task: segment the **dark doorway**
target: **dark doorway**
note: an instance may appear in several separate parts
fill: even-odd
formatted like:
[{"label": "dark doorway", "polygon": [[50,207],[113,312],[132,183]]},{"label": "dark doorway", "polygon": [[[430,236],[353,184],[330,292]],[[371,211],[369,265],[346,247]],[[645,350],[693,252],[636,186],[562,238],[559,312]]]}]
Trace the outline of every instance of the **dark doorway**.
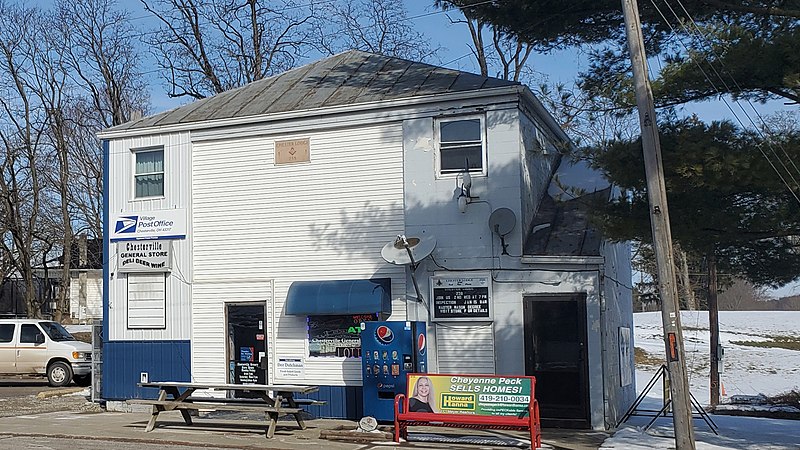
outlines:
[{"label": "dark doorway", "polygon": [[[233,384],[267,384],[266,370],[268,365],[266,347],[266,337],[264,316],[265,304],[252,305],[226,304],[227,340],[229,370],[228,381]],[[245,397],[245,393],[237,391],[235,397]]]},{"label": "dark doorway", "polygon": [[586,294],[570,294],[568,295],[536,296],[525,297],[523,304],[525,340],[526,375],[536,376],[536,397],[539,403],[543,426],[571,428],[590,428],[588,385],[586,310]]}]

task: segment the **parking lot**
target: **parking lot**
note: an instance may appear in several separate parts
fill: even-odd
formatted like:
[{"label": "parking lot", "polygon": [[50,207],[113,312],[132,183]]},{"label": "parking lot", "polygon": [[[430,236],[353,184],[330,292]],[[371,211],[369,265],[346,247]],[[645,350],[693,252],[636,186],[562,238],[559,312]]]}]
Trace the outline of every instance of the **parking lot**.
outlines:
[{"label": "parking lot", "polygon": [[[163,450],[201,448],[234,449],[306,449],[312,446],[329,449],[363,449],[396,448],[396,444],[389,442],[354,443],[320,439],[320,431],[328,429],[355,429],[355,423],[342,420],[319,419],[307,421],[308,429],[300,431],[292,429],[297,425],[290,421],[281,421],[274,439],[265,440],[262,420],[257,419],[228,416],[216,413],[199,417],[194,426],[184,425],[179,412],[165,414],[165,427],[158,427],[150,433],[144,432],[150,413],[121,413],[107,412],[98,404],[88,401],[88,390],[74,385],[64,388],[51,388],[44,379],[30,378],[0,378],[0,449],[96,449],[115,448],[120,450],[137,449],[159,449]],[[566,430],[544,430],[544,449],[595,450],[608,434],[602,432]],[[456,449],[472,450],[503,447],[425,443],[419,442],[402,446],[413,449]]]}]

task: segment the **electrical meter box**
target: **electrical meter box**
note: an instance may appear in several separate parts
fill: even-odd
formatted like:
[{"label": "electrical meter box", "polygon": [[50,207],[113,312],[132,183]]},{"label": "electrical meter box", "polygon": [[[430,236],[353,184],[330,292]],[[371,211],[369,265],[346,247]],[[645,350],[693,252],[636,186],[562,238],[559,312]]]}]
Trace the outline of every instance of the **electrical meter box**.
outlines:
[{"label": "electrical meter box", "polygon": [[394,398],[396,394],[406,393],[406,373],[427,373],[427,339],[425,322],[375,321],[377,322],[365,322],[362,326],[361,338],[362,361],[363,401],[364,416],[373,416],[380,421],[394,421]]}]

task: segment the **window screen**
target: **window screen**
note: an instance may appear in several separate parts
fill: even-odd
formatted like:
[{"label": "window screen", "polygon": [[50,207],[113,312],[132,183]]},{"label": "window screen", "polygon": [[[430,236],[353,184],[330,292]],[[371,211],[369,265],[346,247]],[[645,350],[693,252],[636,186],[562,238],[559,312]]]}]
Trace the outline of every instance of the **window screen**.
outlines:
[{"label": "window screen", "polygon": [[128,296],[127,301],[128,329],[166,329],[166,275],[162,273],[156,274],[128,274]]},{"label": "window screen", "polygon": [[164,154],[163,150],[143,151],[139,151],[135,153],[135,198],[159,196],[164,196]]},{"label": "window screen", "polygon": [[482,122],[480,118],[472,118],[470,119],[439,121],[440,173],[458,173],[465,170],[480,172],[483,170],[483,143]]}]

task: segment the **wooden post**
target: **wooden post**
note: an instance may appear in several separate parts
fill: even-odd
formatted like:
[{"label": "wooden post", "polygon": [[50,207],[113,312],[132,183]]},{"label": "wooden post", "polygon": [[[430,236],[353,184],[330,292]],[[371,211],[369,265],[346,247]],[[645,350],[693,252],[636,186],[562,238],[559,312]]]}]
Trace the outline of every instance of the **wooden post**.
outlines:
[{"label": "wooden post", "polygon": [[662,318],[673,411],[673,422],[677,450],[694,450],[695,446],[688,381],[685,363],[683,340],[681,328],[671,235],[661,153],[652,93],[648,78],[645,53],[637,4],[636,0],[622,0],[628,45],[632,63],[637,104],[639,115],[650,211],[650,216],[662,309]]},{"label": "wooden post", "polygon": [[710,343],[710,404],[713,409],[720,403],[720,384],[719,361],[719,332],[717,278],[717,266],[715,257],[713,250],[708,257],[708,305],[709,321]]}]

